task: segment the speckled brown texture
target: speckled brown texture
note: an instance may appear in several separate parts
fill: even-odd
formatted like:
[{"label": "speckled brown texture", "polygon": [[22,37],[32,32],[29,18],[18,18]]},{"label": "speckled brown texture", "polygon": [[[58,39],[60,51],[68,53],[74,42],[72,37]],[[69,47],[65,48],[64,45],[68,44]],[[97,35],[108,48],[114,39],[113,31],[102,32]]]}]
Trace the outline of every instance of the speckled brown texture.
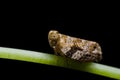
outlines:
[{"label": "speckled brown texture", "polygon": [[102,53],[100,45],[96,42],[92,41],[85,40],[83,39],[77,38],[62,34],[55,30],[51,30],[48,35],[48,38],[50,46],[54,49],[55,54],[71,58],[72,59],[77,60],[82,62],[95,61],[97,62],[101,60],[102,58]]}]

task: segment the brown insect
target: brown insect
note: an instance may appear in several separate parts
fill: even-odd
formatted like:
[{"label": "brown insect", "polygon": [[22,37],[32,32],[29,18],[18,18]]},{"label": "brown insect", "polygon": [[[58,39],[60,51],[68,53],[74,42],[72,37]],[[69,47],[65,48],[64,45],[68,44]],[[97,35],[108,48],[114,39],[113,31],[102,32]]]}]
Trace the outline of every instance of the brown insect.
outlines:
[{"label": "brown insect", "polygon": [[55,30],[51,30],[48,35],[48,38],[50,46],[54,49],[55,54],[71,58],[72,59],[77,60],[82,62],[95,61],[97,62],[101,60],[102,58],[102,53],[100,45],[96,42],[92,41],[85,40],[83,39],[77,38],[62,34]]}]

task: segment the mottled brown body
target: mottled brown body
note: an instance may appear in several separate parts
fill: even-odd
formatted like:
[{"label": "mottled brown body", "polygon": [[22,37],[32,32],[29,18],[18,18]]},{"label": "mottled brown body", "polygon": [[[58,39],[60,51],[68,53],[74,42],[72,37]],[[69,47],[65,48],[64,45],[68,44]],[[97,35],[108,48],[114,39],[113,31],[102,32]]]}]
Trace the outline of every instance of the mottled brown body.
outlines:
[{"label": "mottled brown body", "polygon": [[55,54],[68,57],[75,60],[82,61],[80,62],[94,61],[98,62],[99,61],[102,59],[102,52],[99,44],[95,42],[82,39],[69,36],[62,34],[57,31],[53,30],[51,30],[48,35],[48,38],[50,46],[54,49]]}]

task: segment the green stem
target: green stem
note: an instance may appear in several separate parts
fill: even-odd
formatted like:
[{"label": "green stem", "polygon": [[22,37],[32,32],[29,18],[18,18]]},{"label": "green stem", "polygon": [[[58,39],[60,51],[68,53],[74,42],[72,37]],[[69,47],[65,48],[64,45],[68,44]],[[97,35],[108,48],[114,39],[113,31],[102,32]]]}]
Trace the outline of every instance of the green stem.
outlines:
[{"label": "green stem", "polygon": [[83,62],[85,63],[76,61],[66,58],[62,58],[64,57],[49,54],[45,53],[47,54],[41,52],[37,52],[24,50],[9,48],[0,47],[0,58],[10,59],[17,60],[32,62],[44,64],[56,66],[63,67],[67,68],[72,69],[83,71],[92,73],[104,76],[111,78],[120,79],[120,69],[118,68],[112,67],[105,65],[97,63],[89,62]]}]

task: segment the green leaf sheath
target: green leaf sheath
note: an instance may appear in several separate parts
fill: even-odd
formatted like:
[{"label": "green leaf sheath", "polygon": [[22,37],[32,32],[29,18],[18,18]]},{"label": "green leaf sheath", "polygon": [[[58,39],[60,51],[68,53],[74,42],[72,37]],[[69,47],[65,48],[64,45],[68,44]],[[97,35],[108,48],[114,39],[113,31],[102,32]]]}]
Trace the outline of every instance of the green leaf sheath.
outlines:
[{"label": "green leaf sheath", "polygon": [[37,63],[45,64],[55,66],[64,67],[66,68],[78,70],[87,72],[99,75],[109,77],[109,78],[120,79],[120,69],[118,68],[113,67],[97,63],[89,62],[80,62],[76,61],[66,58],[59,56],[54,55],[41,52],[37,52],[33,51],[24,50],[9,48],[0,47],[0,58],[10,59],[17,60],[32,62]]}]

